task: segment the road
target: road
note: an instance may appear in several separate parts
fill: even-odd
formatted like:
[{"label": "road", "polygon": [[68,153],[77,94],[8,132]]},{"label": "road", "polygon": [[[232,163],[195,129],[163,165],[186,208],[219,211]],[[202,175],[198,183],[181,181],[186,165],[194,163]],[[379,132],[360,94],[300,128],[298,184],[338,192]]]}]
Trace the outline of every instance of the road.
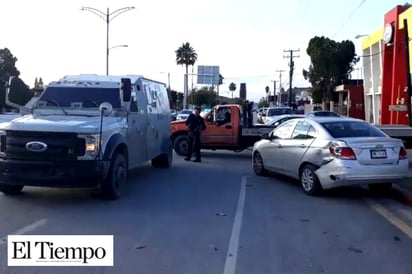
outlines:
[{"label": "road", "polygon": [[[309,197],[303,193],[296,182],[278,176],[256,177],[251,169],[250,150],[239,154],[231,152],[203,152],[203,163],[184,162],[179,156],[175,156],[174,167],[168,170],[155,170],[149,165],[137,169],[131,174],[130,183],[125,186],[122,198],[116,201],[106,201],[91,197],[88,191],[27,188],[24,195],[12,198],[0,195],[0,235],[4,239],[0,244],[0,273],[9,274],[87,273],[158,274],[201,274],[248,274],[252,273],[273,274],[315,273],[412,274],[412,210],[390,197],[374,197],[361,188],[348,188],[331,191],[320,197]],[[115,267],[7,267],[5,236],[22,231],[27,234],[113,234],[115,238]]]}]

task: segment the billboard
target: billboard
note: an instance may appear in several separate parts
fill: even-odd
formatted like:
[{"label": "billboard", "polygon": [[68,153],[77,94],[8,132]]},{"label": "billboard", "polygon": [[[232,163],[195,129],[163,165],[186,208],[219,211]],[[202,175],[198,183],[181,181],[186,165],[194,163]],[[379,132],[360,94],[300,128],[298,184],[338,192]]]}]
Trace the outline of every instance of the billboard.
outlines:
[{"label": "billboard", "polygon": [[219,66],[198,66],[197,77],[197,84],[210,85],[218,85],[219,83],[219,77],[220,73],[219,70]]}]

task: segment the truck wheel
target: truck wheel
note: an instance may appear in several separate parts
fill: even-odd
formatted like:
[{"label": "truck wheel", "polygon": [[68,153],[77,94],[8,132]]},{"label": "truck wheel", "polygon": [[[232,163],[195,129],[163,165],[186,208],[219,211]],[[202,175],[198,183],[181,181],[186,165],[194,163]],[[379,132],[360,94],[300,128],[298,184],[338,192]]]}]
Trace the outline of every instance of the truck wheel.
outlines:
[{"label": "truck wheel", "polygon": [[188,137],[185,135],[180,135],[175,138],[174,139],[173,143],[173,147],[176,153],[181,156],[186,156],[188,151]]},{"label": "truck wheel", "polygon": [[0,184],[0,191],[5,194],[8,195],[16,195],[21,193],[24,186],[22,185],[14,185]]},{"label": "truck wheel", "polygon": [[160,155],[153,159],[152,160],[151,162],[153,167],[156,168],[167,168],[171,167],[173,159],[173,152],[172,145],[170,145],[168,152]]},{"label": "truck wheel", "polygon": [[112,200],[118,199],[120,196],[120,189],[121,185],[127,183],[128,173],[128,169],[126,160],[123,154],[116,153],[113,157],[111,163],[110,169],[108,174],[101,184],[100,189],[101,187],[101,193],[104,198]]}]

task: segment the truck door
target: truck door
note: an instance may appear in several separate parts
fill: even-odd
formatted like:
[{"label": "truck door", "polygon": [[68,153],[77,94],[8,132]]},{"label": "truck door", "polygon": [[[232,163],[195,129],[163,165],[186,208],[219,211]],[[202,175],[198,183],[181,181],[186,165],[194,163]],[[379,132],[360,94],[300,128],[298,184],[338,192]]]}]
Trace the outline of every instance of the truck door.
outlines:
[{"label": "truck door", "polygon": [[233,119],[232,116],[234,115],[231,111],[231,107],[221,107],[215,112],[216,118],[214,123],[213,119],[213,115],[209,115],[207,119],[207,129],[202,134],[202,144],[208,145],[227,146],[232,146],[236,144],[238,133],[233,131],[237,128],[233,123]]},{"label": "truck door", "polygon": [[137,92],[135,89],[132,93],[132,96],[130,106],[130,110],[128,118],[128,133],[129,159],[129,163],[130,167],[134,167],[147,161],[146,137],[147,125],[147,112],[145,106],[146,102],[145,97],[142,91],[137,88]]}]

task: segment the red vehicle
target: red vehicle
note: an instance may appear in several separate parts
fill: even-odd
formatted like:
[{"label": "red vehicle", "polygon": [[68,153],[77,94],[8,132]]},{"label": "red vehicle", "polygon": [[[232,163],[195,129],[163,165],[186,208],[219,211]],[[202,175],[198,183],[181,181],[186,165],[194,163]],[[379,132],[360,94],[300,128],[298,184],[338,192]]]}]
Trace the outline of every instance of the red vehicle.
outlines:
[{"label": "red vehicle", "polygon": [[[203,115],[207,127],[205,131],[203,131],[201,137],[202,149],[207,149],[214,150],[221,149],[239,152],[252,146],[256,141],[260,140],[262,135],[271,131],[271,127],[266,127],[262,126],[258,127],[242,127],[242,111],[240,105],[220,105],[215,107],[209,112]],[[180,155],[186,155],[187,151],[187,139],[188,129],[184,121],[173,121],[171,124],[171,129],[173,145],[175,152]]]}]

